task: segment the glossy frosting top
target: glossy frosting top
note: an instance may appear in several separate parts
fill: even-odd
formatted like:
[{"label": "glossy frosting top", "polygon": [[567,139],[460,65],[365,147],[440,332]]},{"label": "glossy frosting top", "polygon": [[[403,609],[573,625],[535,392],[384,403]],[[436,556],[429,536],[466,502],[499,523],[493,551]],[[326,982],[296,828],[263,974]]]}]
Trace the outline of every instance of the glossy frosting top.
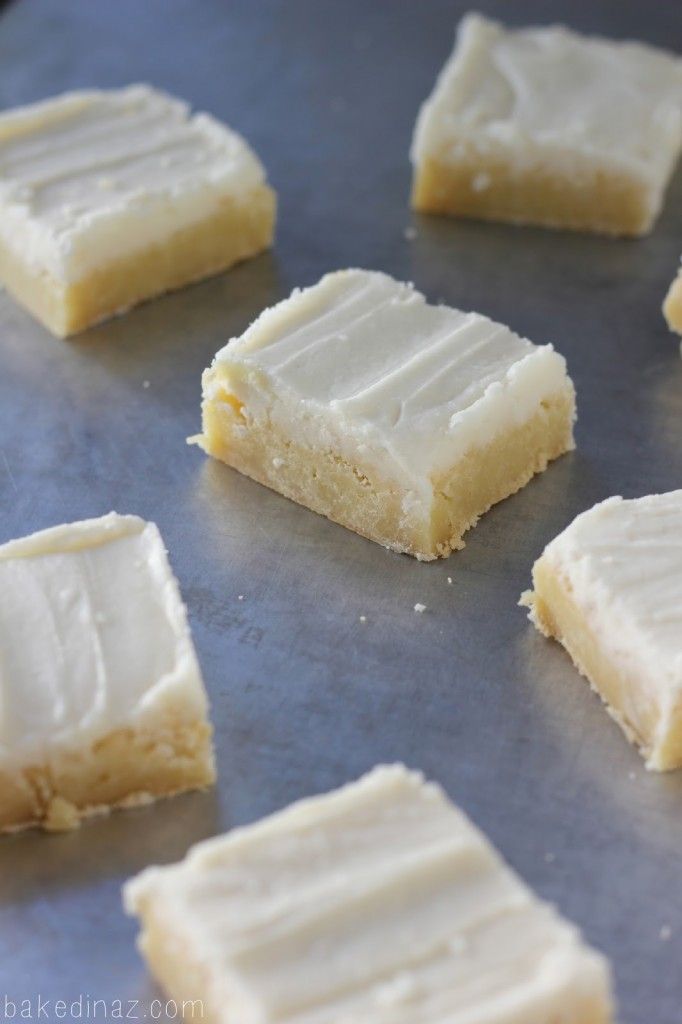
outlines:
[{"label": "glossy frosting top", "polygon": [[36,269],[46,268],[58,281],[74,281],[96,267],[163,238],[210,213],[221,197],[228,195],[238,201],[264,181],[263,167],[242,138],[207,114],[190,115],[187,104],[142,84],[118,90],[75,92],[0,115],[0,237]]},{"label": "glossy frosting top", "polygon": [[147,913],[182,945],[194,967],[205,979],[212,1007],[228,1006],[240,1024],[361,1024],[393,1024],[549,1020],[568,1014],[578,1020],[581,1007],[608,1002],[609,972],[604,959],[581,944],[579,933],[538,900],[503,862],[486,839],[434,784],[425,784],[421,776],[397,765],[377,768],[358,782],[328,795],[305,800],[260,823],[198,845],[176,866],[148,869],[125,887],[126,909],[145,918]]},{"label": "glossy frosting top", "polygon": [[205,697],[183,607],[157,527],[138,518],[111,513],[101,518],[51,528],[0,547],[0,765],[32,763],[59,747],[77,748],[125,724],[132,724],[181,694],[184,703],[201,713],[205,707]]},{"label": "glossy frosting top", "polygon": [[599,633],[600,641],[615,659],[631,673],[637,658],[637,672],[643,680],[650,680],[662,708],[679,705],[682,689],[682,490],[634,499],[610,498],[578,516],[545,550],[543,557],[570,583],[575,600],[589,615],[591,628]]},{"label": "glossy frosting top", "polygon": [[472,13],[460,25],[455,50],[441,72],[433,92],[420,111],[413,144],[413,159],[456,156],[458,144],[474,138],[477,147],[494,152],[501,145],[509,158],[521,163],[558,154],[566,167],[572,153],[622,165],[657,182],[669,173],[682,145],[682,59],[648,45],[582,36],[559,26],[512,30]]},{"label": "glossy frosting top", "polygon": [[220,350],[205,378],[205,396],[210,398],[214,388],[229,387],[252,416],[288,417],[287,430],[319,445],[328,436],[335,446],[361,461],[387,462],[414,482],[428,483],[429,475],[450,469],[462,454],[488,442],[507,427],[526,421],[539,407],[542,400],[571,388],[564,359],[549,346],[540,347],[481,315],[429,304],[417,290],[377,271],[347,270],[326,275],[317,285],[299,292],[262,314],[243,335]]}]

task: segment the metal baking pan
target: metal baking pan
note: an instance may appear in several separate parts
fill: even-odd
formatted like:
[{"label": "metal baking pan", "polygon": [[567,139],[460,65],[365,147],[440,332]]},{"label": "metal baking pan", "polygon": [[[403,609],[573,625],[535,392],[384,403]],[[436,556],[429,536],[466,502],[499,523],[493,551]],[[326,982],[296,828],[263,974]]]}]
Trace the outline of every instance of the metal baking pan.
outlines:
[{"label": "metal baking pan", "polygon": [[[374,2],[363,0],[119,0],[111,4],[66,0],[23,0],[0,14],[0,108],[78,87],[150,81],[225,119],[254,143],[281,198],[275,251],[66,342],[54,340],[5,295],[0,296],[0,540],[114,509],[153,518],[161,528],[187,604],[213,708],[220,775],[217,789],[98,819],[67,835],[28,833],[0,840],[0,1001],[49,1000],[49,1020],[59,999],[83,1019],[93,1019],[93,1000],[120,1001],[130,1017],[172,1017],[134,950],[135,924],[120,911],[120,883],[148,863],[177,860],[196,841],[353,778],[376,763],[400,759],[442,782],[538,893],[556,903],[614,963],[623,1024],[679,1024],[682,1018],[682,774],[650,775],[558,646],[539,637],[516,604],[542,546],[580,511],[610,494],[638,495],[682,486],[682,361],[659,311],[682,248],[682,176],[678,174],[655,232],[639,242],[411,216],[407,206],[410,174],[407,155],[414,118],[450,48],[455,24],[468,4],[451,0]],[[184,442],[199,426],[200,373],[220,346],[270,304],[329,270],[350,265],[377,268],[414,282],[429,298],[488,313],[539,343],[552,342],[566,357],[579,394],[578,449],[484,517],[460,554],[430,565],[387,552],[209,460]],[[480,0],[482,10],[517,24],[563,20],[577,28],[682,48],[682,11],[678,3]]]}]

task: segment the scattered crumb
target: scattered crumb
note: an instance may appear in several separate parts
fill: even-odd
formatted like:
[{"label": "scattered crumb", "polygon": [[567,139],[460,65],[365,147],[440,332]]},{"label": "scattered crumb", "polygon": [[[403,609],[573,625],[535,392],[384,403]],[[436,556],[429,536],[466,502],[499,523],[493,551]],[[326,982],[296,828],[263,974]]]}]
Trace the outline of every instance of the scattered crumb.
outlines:
[{"label": "scattered crumb", "polygon": [[45,818],[43,822],[43,826],[46,831],[56,832],[72,830],[79,826],[79,815],[76,806],[61,796],[55,795],[51,799],[46,812]]},{"label": "scattered crumb", "polygon": [[416,603],[414,606],[414,611],[421,614],[421,613],[425,612],[427,606],[421,603]]},{"label": "scattered crumb", "polygon": [[544,858],[546,863],[552,863],[555,861],[556,857],[555,853],[550,852],[546,852]]},{"label": "scattered crumb", "polygon": [[417,238],[417,229],[413,226],[409,226],[405,228],[403,233],[406,240],[411,241]]},{"label": "scattered crumb", "polygon": [[142,385],[144,389],[148,389],[150,386],[150,381],[148,380],[144,380]]},{"label": "scattered crumb", "polygon": [[359,621],[363,623],[367,621],[366,616],[364,615],[360,615],[359,617]]},{"label": "scattered crumb", "polygon": [[274,457],[272,460],[272,464],[275,468],[279,468],[285,464],[285,460],[280,457]]},{"label": "scattered crumb", "polygon": [[239,601],[243,601],[244,599],[244,595],[241,594],[237,596]]},{"label": "scattered crumb", "polygon": [[453,584],[453,580],[452,577],[448,576],[447,578],[447,582],[450,586],[451,585]]},{"label": "scattered crumb", "polygon": [[659,937],[661,941],[667,941],[671,938],[672,934],[672,927],[668,924],[662,926],[659,933]]}]

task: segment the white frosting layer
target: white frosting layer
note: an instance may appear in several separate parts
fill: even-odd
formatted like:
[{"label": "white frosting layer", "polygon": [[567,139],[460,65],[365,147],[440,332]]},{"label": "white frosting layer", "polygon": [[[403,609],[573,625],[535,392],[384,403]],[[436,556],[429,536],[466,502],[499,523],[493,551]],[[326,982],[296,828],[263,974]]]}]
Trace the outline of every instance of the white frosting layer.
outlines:
[{"label": "white frosting layer", "polygon": [[602,957],[582,945],[578,932],[537,899],[503,862],[485,838],[436,786],[398,765],[378,768],[356,783],[331,794],[301,802],[260,823],[195,846],[180,865],[148,869],[124,887],[126,910],[151,920],[172,945],[184,949],[190,971],[204,979],[205,1012],[215,1020],[243,1024],[447,1024],[479,1024],[563,1021],[574,1024],[587,1020],[586,1004],[609,1006],[609,968]]},{"label": "white frosting layer", "polygon": [[249,193],[264,183],[264,171],[256,156],[240,136],[205,113],[190,116],[188,105],[148,86],[138,85],[119,90],[76,92],[0,115],[0,239],[37,271],[48,271],[58,282],[69,283],[136,250],[160,242],[186,226],[211,216],[222,200],[248,201]]},{"label": "white frosting layer", "polygon": [[505,327],[475,313],[466,313],[444,306],[430,306],[418,291],[379,272],[349,270],[328,274],[314,287],[294,292],[290,298],[263,312],[241,338],[232,341],[218,353],[204,380],[205,399],[219,401],[226,388],[242,402],[247,423],[271,418],[291,437],[306,444],[339,451],[359,466],[372,466],[394,475],[428,500],[432,493],[432,477],[448,470],[469,450],[489,443],[495,436],[533,416],[544,399],[572,388],[563,358],[549,346],[537,347]]},{"label": "white frosting layer", "polygon": [[560,160],[562,173],[578,172],[593,163],[620,168],[641,178],[655,189],[662,189],[682,148],[682,59],[643,44],[580,36],[560,26],[508,31],[495,22],[474,14],[465,17],[460,26],[455,50],[441,72],[433,92],[420,111],[411,153],[415,164],[428,157],[445,161],[457,159],[460,147],[469,145],[493,155],[501,151],[520,166]]},{"label": "white frosting layer", "polygon": [[170,705],[184,707],[188,716],[204,717],[207,703],[182,601],[157,527],[138,518],[111,513],[101,518],[52,528],[0,546],[0,762],[6,769],[39,762],[59,748],[77,749],[123,725],[142,724]]},{"label": "white frosting layer", "polygon": [[[571,588],[573,599],[583,611],[606,656],[628,676],[639,679],[642,702],[653,700],[659,709],[661,731],[665,734],[671,715],[682,713],[682,490],[630,500],[614,496],[580,515],[546,549],[542,557]],[[639,721],[638,708],[624,707],[622,711],[628,721]]]}]

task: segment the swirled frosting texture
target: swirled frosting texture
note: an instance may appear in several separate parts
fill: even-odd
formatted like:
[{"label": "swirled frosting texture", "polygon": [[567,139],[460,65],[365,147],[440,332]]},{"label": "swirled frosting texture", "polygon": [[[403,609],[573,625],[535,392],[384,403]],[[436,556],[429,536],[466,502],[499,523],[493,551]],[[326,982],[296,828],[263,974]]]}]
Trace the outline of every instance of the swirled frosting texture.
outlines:
[{"label": "swirled frosting texture", "polygon": [[28,764],[61,747],[73,748],[102,737],[118,727],[135,723],[181,694],[186,706],[202,714],[207,703],[180,596],[157,527],[136,517],[110,514],[101,518],[53,528],[0,546],[0,762]]},{"label": "swirled frosting texture", "polygon": [[37,270],[46,270],[58,281],[68,283],[135,250],[160,241],[184,227],[208,217],[226,197],[236,202],[248,200],[249,192],[264,182],[264,171],[256,156],[240,136],[207,114],[190,115],[187,104],[142,84],[118,90],[75,92],[0,115],[0,236],[5,244]]},{"label": "swirled frosting texture", "polygon": [[327,274],[320,282],[264,312],[239,339],[231,341],[217,355],[204,380],[205,397],[218,396],[225,386],[242,402],[247,416],[281,418],[288,433],[316,446],[327,443],[363,464],[374,463],[431,492],[430,476],[451,468],[468,450],[487,443],[507,427],[525,422],[545,399],[572,390],[564,359],[549,345],[540,347],[481,315],[429,304],[417,290],[377,271],[349,270]]},{"label": "swirled frosting texture", "polygon": [[501,148],[521,166],[539,159],[568,161],[597,160],[611,167],[622,167],[661,187],[670,173],[682,146],[682,59],[647,45],[582,36],[558,26],[509,31],[480,15],[470,14],[462,20],[454,53],[443,68],[433,92],[420,111],[411,153],[415,162],[428,157],[445,160],[456,153],[458,145],[473,140],[478,148],[494,152]]},{"label": "swirled frosting texture", "polygon": [[577,931],[533,895],[501,859],[486,839],[438,788],[400,765],[377,768],[358,782],[329,795],[305,800],[258,824],[196,846],[180,865],[149,869],[125,887],[126,908],[157,927],[182,953],[191,978],[203,978],[208,1012],[215,1021],[239,1020],[241,1024],[416,1024],[477,1024],[563,1021],[610,1020],[609,969],[603,958],[583,945]]},{"label": "swirled frosting texture", "polygon": [[573,599],[585,613],[603,648],[617,665],[641,678],[643,689],[654,695],[662,713],[662,727],[666,726],[668,714],[680,709],[682,698],[682,490],[628,500],[618,497],[610,498],[578,516],[545,550],[543,558],[570,585]]}]

